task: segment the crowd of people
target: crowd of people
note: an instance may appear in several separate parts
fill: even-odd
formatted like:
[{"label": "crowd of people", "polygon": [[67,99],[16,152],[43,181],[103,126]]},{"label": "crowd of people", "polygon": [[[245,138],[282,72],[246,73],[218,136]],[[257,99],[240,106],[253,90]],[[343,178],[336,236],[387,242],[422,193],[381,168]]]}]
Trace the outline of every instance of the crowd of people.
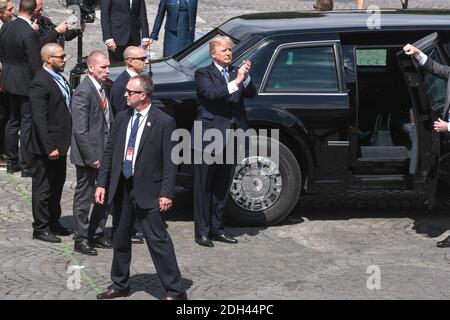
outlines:
[{"label": "crowd of people", "polygon": [[[157,38],[163,19],[166,15],[166,30],[164,44],[164,55],[173,55],[193,42],[197,7],[197,0],[161,0],[152,34],[149,33],[144,0],[125,0],[101,1],[103,38],[109,54],[97,50],[90,53],[86,61],[88,76],[73,90],[63,74],[67,59],[63,42],[74,39],[85,31],[85,24],[77,30],[69,30],[66,20],[57,25],[41,14],[43,0],[20,0],[17,16],[14,20],[14,3],[8,0],[0,0],[0,57],[2,68],[0,75],[0,153],[9,173],[20,171],[22,177],[32,177],[33,239],[56,243],[62,241],[59,237],[74,234],[74,250],[80,254],[97,255],[97,248],[114,249],[111,273],[112,284],[98,296],[99,300],[127,296],[130,290],[131,243],[145,241],[166,294],[163,299],[187,299],[173,244],[161,215],[172,207],[177,169],[171,158],[173,143],[170,138],[176,121],[152,105],[153,80],[145,74],[149,67],[146,50]],[[254,98],[257,93],[251,78],[252,62],[244,60],[239,68],[231,66],[233,40],[223,35],[210,40],[209,47],[212,64],[196,71],[195,76],[199,106],[196,121],[212,121],[220,130],[229,128],[246,130],[249,126],[244,105],[244,98]],[[194,165],[194,211],[195,241],[199,246],[214,247],[213,241],[235,244],[239,241],[224,233],[223,216],[234,165],[201,163]],[[66,163],[70,147],[70,160],[76,171],[76,184],[73,201],[73,231],[60,224],[62,192],[66,177]],[[448,74],[415,48],[407,46],[405,52],[417,58],[430,72]],[[125,69],[109,91],[106,86],[110,70],[110,62],[124,61]],[[333,10],[333,0],[317,0],[313,9],[320,11]],[[113,216],[112,240],[105,237],[105,226],[109,213]],[[447,131],[446,123],[442,126],[435,124],[437,132]]]}]

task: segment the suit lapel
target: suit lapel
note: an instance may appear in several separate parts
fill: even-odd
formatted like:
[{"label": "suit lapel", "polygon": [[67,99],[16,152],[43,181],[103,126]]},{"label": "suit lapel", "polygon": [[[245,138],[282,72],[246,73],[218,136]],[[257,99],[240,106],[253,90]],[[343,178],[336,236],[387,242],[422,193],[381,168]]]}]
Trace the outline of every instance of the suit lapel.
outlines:
[{"label": "suit lapel", "polygon": [[118,147],[119,145],[121,149],[119,151],[122,156],[121,160],[122,158],[122,161],[124,156],[123,151],[125,146],[126,148],[128,141],[127,142],[126,139],[127,129],[131,118],[133,114],[133,109],[130,108],[126,113],[127,116],[125,118],[121,126],[118,138]]},{"label": "suit lapel", "polygon": [[[96,87],[90,78],[91,77],[87,77],[88,82],[94,92],[94,95],[98,103],[97,103],[102,115],[106,126],[108,125],[107,119],[106,118],[105,113],[102,108],[102,101],[100,97],[99,93]],[[107,102],[107,106],[110,106],[109,100],[105,92]],[[111,109],[109,113],[111,116]],[[112,121],[108,122],[111,123],[111,122]]]},{"label": "suit lapel", "polygon": [[[48,82],[52,83],[53,89],[53,90],[57,92],[57,93],[60,97],[66,106],[67,111],[71,114],[70,110],[70,106],[67,105],[65,96],[63,94],[59,86],[55,81],[50,74],[50,73],[45,70],[43,71],[45,76],[48,80]],[[72,91],[69,86],[71,97],[72,95]],[[63,78],[65,81],[64,77]]]},{"label": "suit lapel", "polygon": [[140,152],[149,134],[155,125],[156,119],[157,121],[156,115],[156,111],[154,106],[151,106],[147,116],[146,123],[143,123],[144,127],[142,135],[140,141],[138,149],[138,154],[137,152],[136,158],[136,160],[138,156],[139,158]]},{"label": "suit lapel", "polygon": [[223,84],[227,84],[226,83],[225,79],[222,74],[219,70],[214,63],[213,61],[212,64],[210,66],[210,70]]}]

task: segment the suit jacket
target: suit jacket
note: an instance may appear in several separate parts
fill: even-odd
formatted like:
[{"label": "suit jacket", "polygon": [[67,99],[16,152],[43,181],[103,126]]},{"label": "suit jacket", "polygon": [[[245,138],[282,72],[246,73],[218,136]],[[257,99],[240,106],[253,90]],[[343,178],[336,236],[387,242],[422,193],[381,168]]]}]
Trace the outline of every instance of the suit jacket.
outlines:
[{"label": "suit jacket", "polygon": [[81,166],[89,166],[98,160],[102,161],[102,156],[113,121],[112,109],[109,102],[110,127],[108,130],[105,114],[101,106],[101,98],[94,84],[89,77],[86,77],[76,89],[73,95],[71,108],[72,112],[73,127],[70,157],[73,164]]},{"label": "suit jacket", "polygon": [[[197,88],[197,96],[199,104],[199,111],[196,117],[196,121],[201,121],[203,131],[212,128],[220,129],[225,145],[226,129],[230,129],[232,121],[236,127],[244,130],[248,130],[248,121],[244,104],[244,98],[253,98],[257,94],[256,89],[252,81],[245,88],[243,82],[238,86],[239,90],[230,95],[228,89],[227,84],[223,76],[213,62],[208,66],[198,69],[195,73],[195,77]],[[238,68],[229,65],[228,70],[230,83],[237,77]]]},{"label": "suit jacket", "polygon": [[101,23],[103,35],[103,41],[113,38],[117,46],[126,46],[131,36],[133,45],[139,45],[142,38],[149,38],[149,31],[146,6],[144,0],[133,0],[131,10],[130,7],[129,0],[100,0],[101,18]]},{"label": "suit jacket", "polygon": [[57,42],[63,46],[65,41],[69,41],[74,39],[81,34],[81,30],[67,30],[64,34],[64,39],[61,44],[58,40],[59,35],[57,31],[53,30],[57,27],[51,20],[51,19],[45,16],[41,16],[39,20],[39,26],[40,24],[39,32],[40,44],[42,46],[48,43],[57,43]]},{"label": "suit jacket", "polygon": [[[150,38],[154,40],[158,40],[159,33],[165,14],[166,16],[165,30],[176,32],[177,30],[178,13],[179,5],[179,0],[160,0],[157,13]],[[189,22],[190,30],[195,30],[197,11],[197,0],[188,0],[188,10]]]},{"label": "suit jacket", "polygon": [[31,84],[29,95],[32,113],[32,121],[33,125],[32,134],[32,151],[34,154],[47,155],[57,148],[60,154],[66,155],[70,145],[72,132],[71,123],[71,115],[64,96],[59,87],[52,78],[50,74],[45,69],[40,69],[37,73]]},{"label": "suit jacket", "polygon": [[126,99],[124,95],[124,91],[129,80],[131,78],[129,73],[125,69],[115,81],[111,89],[110,96],[110,101],[115,115],[120,112],[127,109],[127,104]]},{"label": "suit jacket", "polygon": [[10,93],[23,96],[28,96],[29,87],[32,79],[37,71],[42,67],[42,62],[40,56],[40,47],[38,34],[34,31],[28,23],[20,18],[3,25],[0,34],[0,57],[2,64],[2,71],[0,79],[0,87],[5,89]]},{"label": "suit jacket", "polygon": [[[176,166],[171,159],[171,152],[174,144],[171,140],[171,134],[176,127],[174,119],[152,105],[149,111],[139,145],[137,151],[134,172],[134,186],[135,198],[138,206],[143,209],[151,209],[159,207],[159,197],[174,198],[174,191],[176,180]],[[108,203],[111,204],[116,193],[121,191],[117,190],[123,166],[124,158],[124,150],[127,143],[126,138],[126,133],[129,122],[134,112],[132,108],[117,115],[110,138],[103,157],[103,162],[100,168],[97,186],[107,188],[108,196]]]},{"label": "suit jacket", "polygon": [[432,73],[438,77],[446,81],[447,81],[447,92],[442,117],[443,120],[448,121],[448,114],[450,106],[450,82],[448,81],[450,77],[450,67],[445,65],[442,65],[433,60],[429,57],[428,57],[427,61],[423,66],[423,68],[427,71]]}]

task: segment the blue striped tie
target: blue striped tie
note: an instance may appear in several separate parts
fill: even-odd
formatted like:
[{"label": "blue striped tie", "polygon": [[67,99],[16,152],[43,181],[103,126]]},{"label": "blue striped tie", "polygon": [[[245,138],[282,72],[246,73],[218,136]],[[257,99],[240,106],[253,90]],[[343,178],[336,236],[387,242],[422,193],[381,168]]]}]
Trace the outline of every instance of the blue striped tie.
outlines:
[{"label": "blue striped tie", "polygon": [[128,141],[126,154],[130,148],[133,149],[133,157],[130,159],[126,159],[128,158],[126,155],[125,160],[123,166],[122,172],[126,179],[127,179],[133,175],[132,169],[132,165],[133,159],[136,155],[135,154],[135,144],[137,133],[139,126],[139,119],[141,115],[142,114],[138,113],[136,115],[136,119],[135,119],[131,129],[130,135]]}]

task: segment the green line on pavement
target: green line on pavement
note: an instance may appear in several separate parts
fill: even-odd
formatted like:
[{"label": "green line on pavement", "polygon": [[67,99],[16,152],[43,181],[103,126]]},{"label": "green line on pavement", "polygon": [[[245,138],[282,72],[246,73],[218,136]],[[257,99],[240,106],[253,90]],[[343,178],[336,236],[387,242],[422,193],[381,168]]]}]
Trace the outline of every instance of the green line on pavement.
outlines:
[{"label": "green line on pavement", "polygon": [[[30,208],[32,208],[32,203],[31,199],[22,189],[17,182],[12,174],[7,173],[3,173],[6,177],[8,181],[12,184],[14,188],[19,194],[25,204]],[[85,282],[89,284],[98,294],[102,292],[98,287],[93,281],[91,277],[90,278],[82,268],[80,272]],[[78,262],[75,258],[73,253],[63,241],[60,242],[65,254],[70,258],[72,264],[78,266]]]},{"label": "green line on pavement", "polygon": [[9,182],[12,183],[13,186],[16,191],[19,192],[20,196],[25,204],[27,204],[31,209],[32,205],[32,202],[30,197],[22,190],[17,182],[14,178],[14,176],[8,173],[4,174]]},{"label": "green line on pavement", "polygon": [[[70,259],[73,265],[79,266],[79,264],[77,260],[75,258],[73,254],[73,253],[63,241],[60,242],[60,243],[63,249],[66,254]],[[96,285],[93,281],[92,278],[87,275],[83,269],[81,269],[80,272],[83,277],[83,278],[97,293],[97,294],[101,293],[101,291]]]}]

